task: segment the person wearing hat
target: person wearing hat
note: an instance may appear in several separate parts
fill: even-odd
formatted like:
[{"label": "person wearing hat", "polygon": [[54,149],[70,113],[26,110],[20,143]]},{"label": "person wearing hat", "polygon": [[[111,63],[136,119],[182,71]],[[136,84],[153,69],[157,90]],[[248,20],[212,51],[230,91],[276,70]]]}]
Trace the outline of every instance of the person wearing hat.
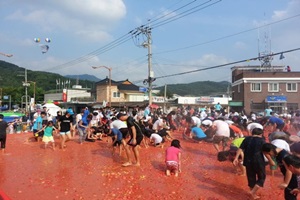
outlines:
[{"label": "person wearing hat", "polygon": [[284,127],[284,121],[281,119],[277,117],[270,117],[267,124],[267,128],[266,128],[270,133],[268,137],[269,138],[269,142],[271,142],[276,139],[281,139],[288,140],[288,135],[284,132],[282,131]]},{"label": "person wearing hat", "polygon": [[141,128],[138,124],[134,119],[133,117],[129,116],[125,113],[120,112],[116,117],[122,121],[126,122],[128,130],[130,135],[130,139],[125,147],[127,158],[127,162],[123,163],[122,166],[127,167],[127,166],[131,166],[132,164],[130,157],[130,151],[129,146],[131,146],[136,160],[135,166],[140,166],[139,147],[139,146],[143,139],[143,134]]}]

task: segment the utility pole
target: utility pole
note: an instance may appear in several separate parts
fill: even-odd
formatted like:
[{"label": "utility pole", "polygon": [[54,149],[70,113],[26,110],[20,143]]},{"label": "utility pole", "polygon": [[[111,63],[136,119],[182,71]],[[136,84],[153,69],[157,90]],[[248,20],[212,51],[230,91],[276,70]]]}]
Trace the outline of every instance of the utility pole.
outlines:
[{"label": "utility pole", "polygon": [[24,80],[23,85],[25,88],[25,112],[27,112],[28,108],[28,88],[26,87],[30,86],[30,85],[27,80],[27,69],[25,69],[25,75],[24,73],[25,81]]},{"label": "utility pole", "polygon": [[166,104],[167,94],[166,96],[167,90],[167,86],[165,83],[164,94],[164,107],[163,110],[165,114],[166,112]]},{"label": "utility pole", "polygon": [[147,40],[142,43],[142,47],[147,48],[148,50],[148,79],[146,79],[144,80],[144,84],[148,83],[149,104],[150,106],[152,103],[152,84],[154,80],[155,82],[154,73],[152,69],[152,43],[151,28],[147,26],[140,26],[142,27],[138,27],[136,31],[132,34],[136,36],[140,34],[140,33],[146,36]]}]

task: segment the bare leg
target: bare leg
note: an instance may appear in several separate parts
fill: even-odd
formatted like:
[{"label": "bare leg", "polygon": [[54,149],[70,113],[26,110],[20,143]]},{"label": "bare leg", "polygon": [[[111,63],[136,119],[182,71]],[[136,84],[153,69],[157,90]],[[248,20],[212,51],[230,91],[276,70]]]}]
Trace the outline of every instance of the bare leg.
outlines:
[{"label": "bare leg", "polygon": [[52,147],[54,151],[55,149],[55,142],[52,142]]},{"label": "bare leg", "polygon": [[213,145],[217,151],[218,152],[220,152],[219,148],[219,144],[213,143]]},{"label": "bare leg", "polygon": [[166,170],[166,175],[169,176],[171,175],[170,170]]},{"label": "bare leg", "polygon": [[133,150],[136,161],[135,166],[140,166],[139,151],[138,147],[139,149],[139,145],[135,146],[134,145]]},{"label": "bare leg", "polygon": [[253,200],[254,199],[255,200],[260,198],[261,197],[257,196],[256,192],[257,194],[257,192],[260,188],[260,186],[256,185],[255,185],[250,192],[250,194]]},{"label": "bare leg", "polygon": [[127,145],[125,140],[123,139],[122,138],[122,143],[125,149],[127,160],[122,166],[126,166],[124,167],[129,166],[132,164],[130,158],[130,150],[128,145]]},{"label": "bare leg", "polygon": [[60,135],[61,143],[61,149],[64,149],[65,148],[65,144],[66,136],[64,135]]}]

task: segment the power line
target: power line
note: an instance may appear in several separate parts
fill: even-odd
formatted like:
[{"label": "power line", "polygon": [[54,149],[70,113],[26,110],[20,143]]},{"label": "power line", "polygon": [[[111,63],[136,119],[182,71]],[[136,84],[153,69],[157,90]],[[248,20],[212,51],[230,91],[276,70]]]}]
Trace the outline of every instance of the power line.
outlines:
[{"label": "power line", "polygon": [[212,66],[213,67],[208,67],[200,69],[189,71],[173,74],[157,77],[155,78],[157,79],[169,77],[183,75],[197,72],[202,71],[218,68],[230,65],[239,64],[237,63],[247,62],[253,60],[258,60],[268,56],[273,56],[285,53],[287,53],[300,50],[300,48],[296,48],[296,49],[289,50],[276,53],[273,53],[270,55],[261,56],[248,59],[246,59],[229,63],[220,65]]},{"label": "power line", "polygon": [[299,14],[286,18],[276,21],[272,22],[271,23],[259,26],[260,27],[253,28],[239,32],[235,33],[225,36],[215,39],[201,43],[184,47],[171,50],[164,51],[155,53],[156,54],[161,54],[173,52],[187,49],[192,48],[203,45],[215,42],[221,40],[225,39],[238,35],[255,30],[260,29],[260,28],[268,26],[282,22],[293,18],[300,17],[300,14]]}]

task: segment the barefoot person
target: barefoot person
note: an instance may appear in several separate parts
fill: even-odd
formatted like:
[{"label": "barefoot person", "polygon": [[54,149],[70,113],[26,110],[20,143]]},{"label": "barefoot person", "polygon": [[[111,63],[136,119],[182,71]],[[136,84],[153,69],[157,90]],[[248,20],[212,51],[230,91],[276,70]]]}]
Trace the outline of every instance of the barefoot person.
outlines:
[{"label": "barefoot person", "polygon": [[250,194],[252,198],[253,199],[257,199],[261,198],[257,195],[257,192],[264,184],[266,178],[265,163],[263,154],[261,150],[263,145],[266,141],[262,138],[263,130],[258,128],[254,128],[252,131],[252,135],[251,137],[247,137],[245,138],[237,151],[235,158],[233,162],[236,167],[239,163],[239,159],[240,155],[243,160],[243,164],[246,168],[246,174],[248,182],[248,185],[250,189]]},{"label": "barefoot person", "polygon": [[66,147],[65,143],[67,138],[69,139],[73,138],[71,137],[71,133],[73,125],[73,119],[70,114],[71,113],[66,112],[64,116],[60,117],[59,121],[58,122],[58,130],[60,131],[61,149],[64,149]]},{"label": "barefoot person", "polygon": [[122,166],[126,167],[132,165],[132,163],[130,157],[130,151],[129,146],[131,146],[136,160],[135,166],[140,166],[139,147],[139,146],[143,139],[143,134],[141,128],[138,124],[134,119],[134,118],[123,113],[119,113],[117,117],[118,118],[122,121],[126,121],[126,122],[130,136],[130,139],[125,147],[127,158],[127,162],[125,162]]},{"label": "barefoot person", "polygon": [[180,147],[181,149],[180,141],[176,139],[175,139],[171,141],[171,146],[166,149],[166,156],[165,160],[166,164],[166,175],[169,176],[170,176],[173,172],[176,177],[178,176],[178,172],[181,172],[181,152]]}]

